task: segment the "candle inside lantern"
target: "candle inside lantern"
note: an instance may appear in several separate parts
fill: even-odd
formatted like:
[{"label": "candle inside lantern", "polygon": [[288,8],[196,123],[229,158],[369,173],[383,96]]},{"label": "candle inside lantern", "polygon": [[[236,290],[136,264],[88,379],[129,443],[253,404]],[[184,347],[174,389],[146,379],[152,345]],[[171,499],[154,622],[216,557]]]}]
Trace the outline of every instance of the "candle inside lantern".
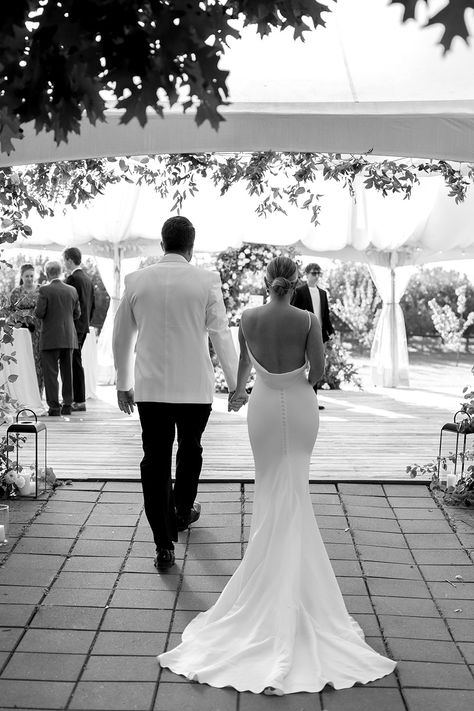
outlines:
[{"label": "candle inside lantern", "polygon": [[9,517],[9,509],[8,505],[0,504],[0,545],[7,543],[7,533]]},{"label": "candle inside lantern", "polygon": [[34,482],[32,482],[27,476],[26,479],[24,486],[20,487],[19,487],[18,491],[21,496],[27,496],[32,494],[34,489]]},{"label": "candle inside lantern", "polygon": [[449,472],[447,476],[447,487],[455,487],[457,479],[455,474],[453,473],[455,472]]}]

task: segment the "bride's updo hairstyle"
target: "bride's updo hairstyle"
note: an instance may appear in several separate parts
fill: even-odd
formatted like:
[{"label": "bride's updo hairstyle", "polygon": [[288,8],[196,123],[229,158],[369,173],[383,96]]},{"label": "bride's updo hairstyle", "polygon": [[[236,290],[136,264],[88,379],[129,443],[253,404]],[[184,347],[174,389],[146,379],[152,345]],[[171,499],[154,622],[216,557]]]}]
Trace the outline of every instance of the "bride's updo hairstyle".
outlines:
[{"label": "bride's updo hairstyle", "polygon": [[280,256],[273,259],[268,263],[266,274],[266,281],[267,287],[273,291],[277,296],[283,296],[296,287],[299,278],[297,265],[289,257]]}]

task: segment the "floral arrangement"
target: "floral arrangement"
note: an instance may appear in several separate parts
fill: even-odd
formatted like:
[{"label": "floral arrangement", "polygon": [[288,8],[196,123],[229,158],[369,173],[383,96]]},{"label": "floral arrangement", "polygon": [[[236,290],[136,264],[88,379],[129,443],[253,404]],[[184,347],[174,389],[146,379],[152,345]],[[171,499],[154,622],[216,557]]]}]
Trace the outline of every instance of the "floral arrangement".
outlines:
[{"label": "floral arrangement", "polygon": [[[426,475],[431,476],[430,489],[441,494],[445,503],[449,505],[462,505],[469,506],[474,505],[474,463],[466,466],[466,462],[474,460],[474,450],[466,449],[465,453],[461,451],[457,453],[449,452],[449,456],[439,456],[427,463],[420,465],[415,463],[407,466],[406,471],[411,478]],[[460,434],[474,432],[474,391],[472,387],[466,386],[463,390],[464,401],[461,405],[461,409],[454,415],[454,421]],[[456,464],[456,468],[463,472],[461,477],[452,486],[445,483],[438,474],[438,470],[447,473],[448,463]],[[474,373],[474,366],[470,371]],[[462,418],[457,420],[458,415]]]},{"label": "floral arrangement", "polygon": [[264,281],[264,275],[268,263],[276,256],[287,256],[294,260],[300,266],[301,264],[294,249],[290,247],[277,247],[273,245],[243,243],[242,247],[235,249],[228,249],[220,253],[216,259],[216,267],[220,274],[225,305],[231,326],[239,326],[241,313],[247,306],[252,295],[259,295],[265,298],[266,292]]},{"label": "floral arrangement", "polygon": [[[456,463],[456,453],[450,452],[448,456],[440,456],[425,464],[419,465],[415,463],[406,467],[406,471],[411,478],[427,474],[431,475],[430,490],[440,492],[445,503],[449,505],[462,505],[469,506],[474,505],[474,464],[468,465],[463,472],[463,476],[458,479],[454,485],[449,485],[438,476],[438,462],[440,470],[447,471],[448,466],[448,462]],[[457,467],[462,467],[462,463],[474,459],[474,452],[471,450],[467,450],[464,454],[458,451],[458,458]]]},{"label": "floral arrangement", "polygon": [[333,390],[339,390],[342,383],[350,383],[356,386],[357,388],[362,389],[362,384],[358,375],[358,371],[354,364],[349,360],[348,351],[339,343],[335,339],[331,339],[326,344],[325,372],[317,385],[319,389],[323,388]]},{"label": "floral arrangement", "polygon": [[[0,499],[4,498],[8,498],[12,499],[18,496],[25,496],[32,495],[35,491],[35,467],[33,463],[28,467],[18,466],[18,470],[13,464],[9,457],[9,453],[15,449],[16,445],[21,443],[25,438],[17,436],[12,436],[8,445],[5,436],[0,441]],[[53,488],[57,485],[56,481],[56,477],[51,467],[38,469],[38,483],[45,483],[46,486]]]},{"label": "floral arrangement", "polygon": [[[0,498],[14,498],[17,494],[20,488],[25,486],[27,479],[16,472],[8,456],[10,451],[14,450],[16,443],[20,440],[16,437],[12,438],[13,443],[7,446],[7,438],[3,437],[0,441]],[[4,420],[8,423],[8,419]]]}]

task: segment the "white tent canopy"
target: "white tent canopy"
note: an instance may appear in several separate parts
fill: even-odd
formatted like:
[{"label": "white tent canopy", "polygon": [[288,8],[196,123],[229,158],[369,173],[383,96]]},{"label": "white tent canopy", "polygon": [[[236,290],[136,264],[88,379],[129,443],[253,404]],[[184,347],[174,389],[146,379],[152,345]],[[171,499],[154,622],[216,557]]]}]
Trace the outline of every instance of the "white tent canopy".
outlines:
[{"label": "white tent canopy", "polygon": [[[401,22],[403,7],[389,4],[387,0],[328,0],[333,12],[324,14],[327,25],[307,34],[305,43],[294,40],[292,30],[275,31],[261,40],[253,27],[244,29],[241,40],[229,40],[229,48],[221,62],[221,67],[230,71],[229,84],[231,105],[222,110],[226,120],[217,133],[206,124],[197,128],[192,112],[183,115],[180,109],[168,110],[164,121],[152,112],[144,130],[135,119],[126,126],[119,125],[120,112],[108,110],[108,122],[93,127],[84,119],[80,136],[71,135],[67,144],[55,145],[52,134],[41,133],[36,136],[33,125],[26,126],[24,140],[15,142],[16,149],[10,156],[0,155],[2,165],[55,161],[95,156],[216,151],[229,152],[268,150],[358,153],[373,149],[375,155],[431,157],[474,162],[474,91],[472,81],[473,49],[457,37],[447,56],[437,43],[443,29],[439,26],[422,29],[424,5],[418,2],[418,21]],[[443,0],[434,0],[429,5],[434,10],[443,6]]]}]

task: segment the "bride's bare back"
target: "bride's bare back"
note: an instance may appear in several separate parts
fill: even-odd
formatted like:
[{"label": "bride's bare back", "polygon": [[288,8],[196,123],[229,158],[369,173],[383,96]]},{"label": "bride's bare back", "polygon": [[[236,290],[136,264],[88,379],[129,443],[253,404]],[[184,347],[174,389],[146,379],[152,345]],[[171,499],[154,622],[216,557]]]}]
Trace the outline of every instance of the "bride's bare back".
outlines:
[{"label": "bride's bare back", "polygon": [[312,367],[319,369],[319,365],[323,362],[323,350],[321,329],[317,318],[311,313],[311,329],[309,330],[308,312],[284,303],[272,301],[266,305],[246,310],[242,315],[240,333],[241,350],[245,345],[245,340],[253,356],[266,371],[278,374],[292,371],[304,365],[307,355]]}]

